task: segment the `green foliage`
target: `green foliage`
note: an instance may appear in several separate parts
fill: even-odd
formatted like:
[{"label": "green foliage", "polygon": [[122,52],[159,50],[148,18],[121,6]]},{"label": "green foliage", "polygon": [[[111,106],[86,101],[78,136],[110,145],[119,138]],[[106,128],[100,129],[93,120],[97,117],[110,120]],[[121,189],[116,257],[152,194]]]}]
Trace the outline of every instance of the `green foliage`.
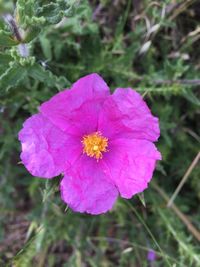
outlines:
[{"label": "green foliage", "polygon": [[[198,119],[200,102],[198,89],[200,85],[199,72],[199,62],[200,48],[196,42],[198,38],[198,16],[197,11],[200,7],[198,1],[176,1],[179,5],[173,5],[174,1],[165,0],[158,3],[149,1],[105,1],[29,0],[5,1],[1,0],[0,6],[0,186],[0,266],[28,267],[33,266],[59,266],[68,267],[92,266],[148,267],[147,254],[150,248],[155,250],[157,256],[154,266],[198,267],[200,254],[196,239],[173,211],[166,208],[166,204],[153,187],[131,200],[119,200],[111,212],[97,217],[74,213],[65,207],[59,196],[59,177],[49,181],[32,177],[20,163],[20,145],[16,137],[25,119],[37,112],[39,105],[83,75],[93,72],[101,74],[110,86],[112,91],[117,87],[132,87],[142,94],[156,116],[160,118],[161,136],[158,143],[163,159],[158,165],[154,178],[170,197],[199,150],[200,139],[199,135],[200,123]],[[192,223],[198,228],[200,220],[200,208],[198,204],[200,197],[199,182],[200,170],[195,167],[175,201],[179,209],[188,216]],[[10,20],[16,24],[16,30],[11,24]]]},{"label": "green foliage", "polygon": [[10,33],[6,33],[5,31],[1,30],[0,31],[0,45],[3,46],[16,46],[16,45],[20,43],[16,41],[15,41]]}]

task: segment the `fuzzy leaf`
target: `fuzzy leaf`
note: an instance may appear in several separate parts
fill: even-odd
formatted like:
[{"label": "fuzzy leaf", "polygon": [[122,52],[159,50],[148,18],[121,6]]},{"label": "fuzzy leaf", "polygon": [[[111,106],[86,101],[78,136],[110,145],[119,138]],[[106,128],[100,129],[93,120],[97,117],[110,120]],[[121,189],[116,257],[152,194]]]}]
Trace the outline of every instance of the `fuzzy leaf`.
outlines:
[{"label": "fuzzy leaf", "polygon": [[8,65],[9,63],[12,59],[13,58],[9,55],[4,53],[0,53],[0,65]]},{"label": "fuzzy leaf", "polygon": [[29,27],[25,34],[25,36],[23,40],[23,43],[28,43],[34,39],[34,37],[35,39],[40,32],[41,30],[41,28],[37,27]]},{"label": "fuzzy leaf", "polygon": [[40,8],[38,8],[38,15],[41,16],[45,17],[46,21],[47,22],[51,24],[55,24],[59,22],[62,18],[63,16],[63,12],[60,8],[59,4],[57,3],[50,3],[46,5],[45,5]]},{"label": "fuzzy leaf", "polygon": [[70,83],[66,78],[62,76],[58,77],[51,72],[52,71],[47,70],[38,64],[36,64],[29,68],[29,76],[30,76],[36,80],[37,80],[47,85],[48,86],[52,87],[56,87],[57,89],[61,89],[65,87],[70,85]]},{"label": "fuzzy leaf", "polygon": [[23,67],[17,64],[14,64],[7,69],[5,73],[3,73],[0,77],[0,89],[1,87],[0,95],[4,94],[6,92],[12,87],[16,87],[21,80],[25,77],[26,73],[26,68]]},{"label": "fuzzy leaf", "polygon": [[16,6],[16,15],[17,21],[19,25],[23,25],[27,24],[27,20],[32,18],[34,15],[34,1],[32,0],[27,1],[25,0],[18,0]]},{"label": "fuzzy leaf", "polygon": [[57,24],[63,17],[63,16],[67,14],[67,11],[71,10],[76,1],[74,0],[69,1],[61,0],[51,1],[50,3],[47,1],[22,0],[18,0],[17,3],[17,9],[16,7],[17,13],[17,20],[20,25],[25,29],[34,25],[35,26],[42,26],[52,24]]},{"label": "fuzzy leaf", "polygon": [[0,30],[0,46],[15,46],[19,44],[19,42],[13,39],[12,35],[9,34],[11,33],[8,33],[2,30]]}]

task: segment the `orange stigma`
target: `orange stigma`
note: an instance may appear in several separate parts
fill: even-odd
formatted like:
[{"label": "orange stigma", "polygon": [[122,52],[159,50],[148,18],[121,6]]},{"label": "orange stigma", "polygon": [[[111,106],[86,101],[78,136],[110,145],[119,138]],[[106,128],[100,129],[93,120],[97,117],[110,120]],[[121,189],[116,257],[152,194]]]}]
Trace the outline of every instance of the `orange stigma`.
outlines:
[{"label": "orange stigma", "polygon": [[108,151],[107,149],[108,143],[108,139],[102,136],[100,132],[96,132],[91,134],[83,136],[82,142],[83,146],[83,153],[90,157],[94,157],[98,160],[97,161],[102,158],[102,152],[106,152]]}]

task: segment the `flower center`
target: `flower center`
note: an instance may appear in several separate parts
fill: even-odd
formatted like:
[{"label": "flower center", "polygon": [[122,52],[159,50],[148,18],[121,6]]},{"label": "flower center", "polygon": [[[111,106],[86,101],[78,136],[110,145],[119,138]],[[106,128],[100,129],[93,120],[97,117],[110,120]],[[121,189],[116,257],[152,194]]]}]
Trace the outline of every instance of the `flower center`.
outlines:
[{"label": "flower center", "polygon": [[82,142],[83,146],[83,153],[88,154],[86,155],[90,157],[94,157],[98,160],[97,161],[102,158],[102,152],[107,152],[108,140],[107,138],[103,137],[101,133],[100,132],[96,132],[91,134],[83,136]]}]

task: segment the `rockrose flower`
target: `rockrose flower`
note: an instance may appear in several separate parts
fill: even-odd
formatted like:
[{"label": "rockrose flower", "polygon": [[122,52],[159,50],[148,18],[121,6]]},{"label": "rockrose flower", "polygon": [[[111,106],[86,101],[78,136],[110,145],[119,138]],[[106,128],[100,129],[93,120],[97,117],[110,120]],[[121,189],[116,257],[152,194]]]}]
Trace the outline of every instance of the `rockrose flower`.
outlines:
[{"label": "rockrose flower", "polygon": [[80,79],[74,83],[71,89],[62,91],[40,106],[38,113],[26,120],[18,136],[22,146],[21,160],[31,175],[46,178],[52,178],[62,173],[64,177],[61,182],[60,188],[62,200],[68,204],[70,208],[75,211],[93,214],[101,214],[111,209],[118,196],[129,199],[134,195],[141,192],[147,188],[155,167],[156,161],[162,159],[160,154],[153,143],[157,140],[160,134],[158,118],[154,117],[139,93],[130,88],[117,88],[111,96],[108,86],[98,74],[91,74]]}]

